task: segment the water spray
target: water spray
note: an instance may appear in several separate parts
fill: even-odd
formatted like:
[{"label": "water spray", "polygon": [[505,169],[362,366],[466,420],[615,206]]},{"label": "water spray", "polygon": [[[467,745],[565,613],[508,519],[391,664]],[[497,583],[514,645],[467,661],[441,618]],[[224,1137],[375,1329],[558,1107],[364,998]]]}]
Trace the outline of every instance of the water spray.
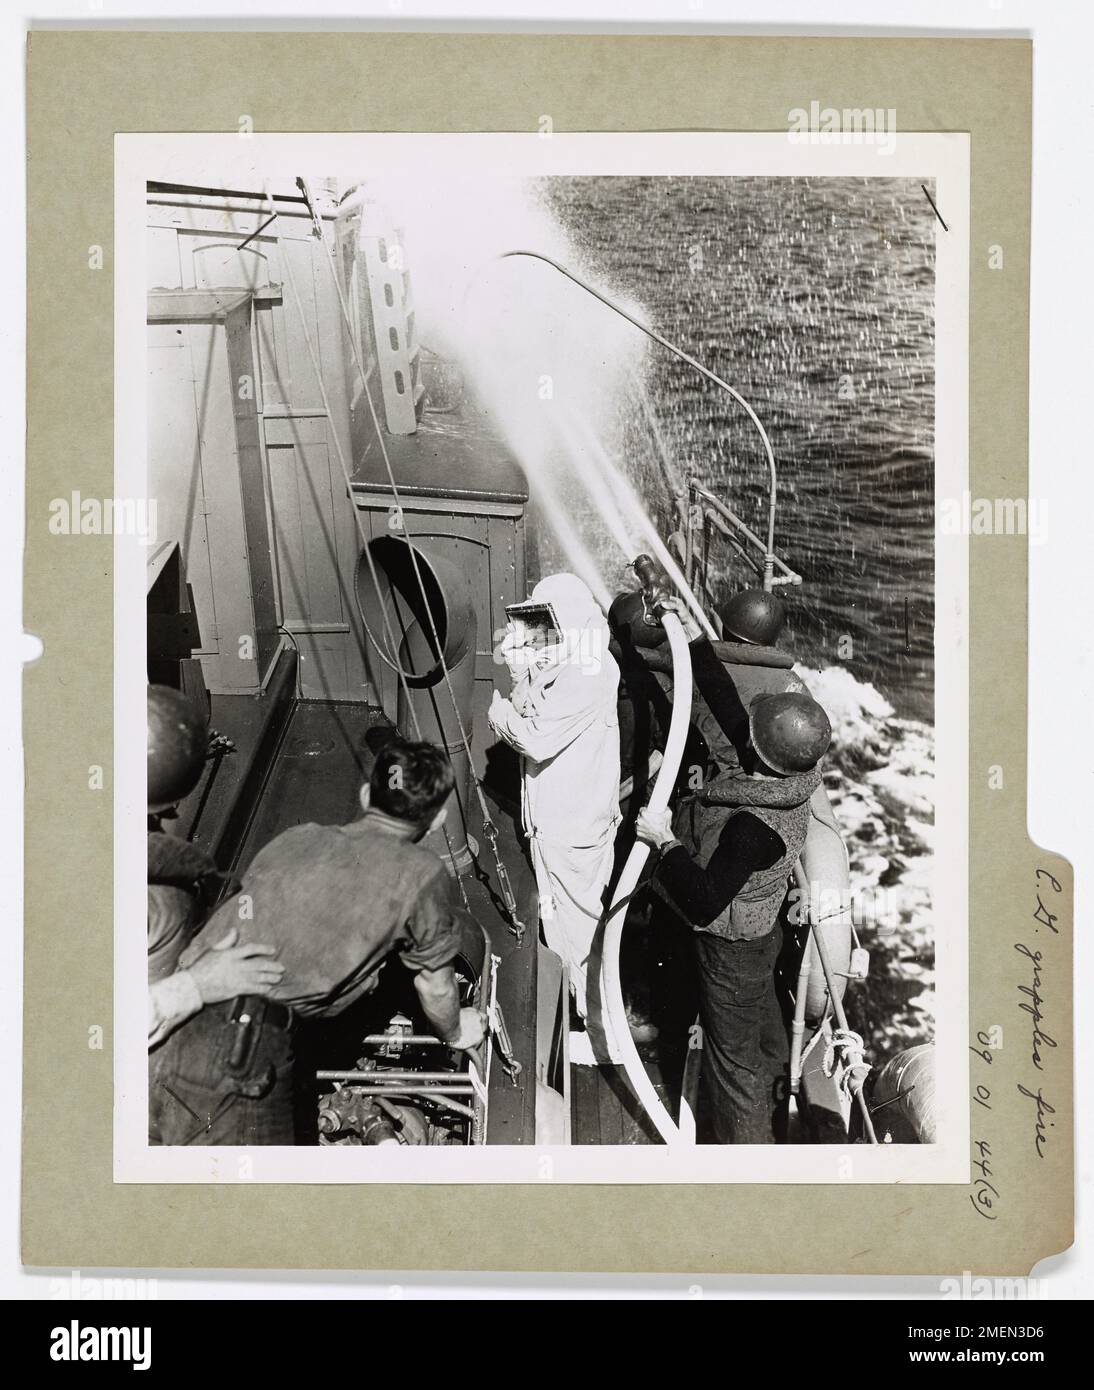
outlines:
[{"label": "water spray", "polygon": [[764,574],[766,588],[770,588],[776,562],[774,551],[774,529],[776,509],[777,475],[773,449],[767,433],[755,410],[738,390],[688,353],[555,259],[540,252],[516,248],[502,253],[500,259],[522,257],[538,260],[548,265],[604,305],[728,394],[744,409],[760,436],[767,460],[770,480]]}]

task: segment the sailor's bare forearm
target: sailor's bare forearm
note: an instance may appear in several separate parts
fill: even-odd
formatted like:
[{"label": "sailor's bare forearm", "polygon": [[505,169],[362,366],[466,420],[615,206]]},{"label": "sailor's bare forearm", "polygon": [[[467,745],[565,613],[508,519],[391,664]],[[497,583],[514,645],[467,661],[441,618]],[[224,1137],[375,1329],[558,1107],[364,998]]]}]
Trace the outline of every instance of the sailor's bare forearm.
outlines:
[{"label": "sailor's bare forearm", "polygon": [[446,966],[439,970],[421,970],[414,977],[415,987],[423,1010],[441,1041],[450,1041],[458,1034],[460,1025],[460,1002],[453,967]]}]

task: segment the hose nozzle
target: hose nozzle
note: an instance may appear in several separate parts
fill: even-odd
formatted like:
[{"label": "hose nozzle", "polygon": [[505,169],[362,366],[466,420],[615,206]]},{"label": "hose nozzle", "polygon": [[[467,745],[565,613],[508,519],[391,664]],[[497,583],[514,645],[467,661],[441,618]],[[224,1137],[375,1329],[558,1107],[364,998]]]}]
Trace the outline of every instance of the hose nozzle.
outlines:
[{"label": "hose nozzle", "polygon": [[659,626],[663,601],[672,593],[667,580],[660,568],[650,555],[644,553],[638,555],[632,563],[632,567],[642,586],[645,621],[649,626]]}]

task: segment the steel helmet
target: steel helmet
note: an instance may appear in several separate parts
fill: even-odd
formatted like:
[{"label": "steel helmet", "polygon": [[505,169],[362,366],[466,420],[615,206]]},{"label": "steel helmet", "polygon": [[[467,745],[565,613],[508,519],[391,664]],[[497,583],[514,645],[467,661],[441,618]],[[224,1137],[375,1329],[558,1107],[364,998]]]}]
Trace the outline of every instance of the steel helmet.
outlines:
[{"label": "steel helmet", "polygon": [[775,771],[787,775],[810,771],[828,749],[832,732],[828,717],[823,708],[809,695],[800,691],[759,695],[752,703],[749,712],[749,727],[753,748],[766,765]]},{"label": "steel helmet", "polygon": [[161,811],[184,798],[198,783],[204,763],[208,744],[208,723],[196,705],[178,690],[163,685],[151,685],[147,695],[147,785],[148,807],[149,811]]},{"label": "steel helmet", "polygon": [[760,589],[745,589],[733,596],[719,611],[724,635],[746,643],[761,645],[771,645],[777,640],[785,622],[786,613],[783,603],[772,594]]},{"label": "steel helmet", "polygon": [[629,591],[617,595],[608,611],[609,629],[622,646],[632,645],[643,648],[655,648],[668,641],[665,631],[661,623],[651,624],[646,621],[643,597],[641,592]]}]

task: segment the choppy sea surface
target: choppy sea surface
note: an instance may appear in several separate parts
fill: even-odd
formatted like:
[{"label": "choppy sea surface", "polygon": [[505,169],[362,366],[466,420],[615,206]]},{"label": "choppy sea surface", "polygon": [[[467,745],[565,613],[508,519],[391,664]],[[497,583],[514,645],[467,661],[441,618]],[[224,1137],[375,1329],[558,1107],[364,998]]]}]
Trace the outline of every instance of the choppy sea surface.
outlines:
[{"label": "choppy sea surface", "polygon": [[[582,274],[641,308],[650,324],[737,388],[751,403],[770,435],[780,478],[775,550],[805,579],[801,588],[781,591],[791,613],[784,643],[796,653],[803,676],[828,710],[836,733],[826,779],[848,843],[862,939],[873,955],[870,978],[848,992],[850,1020],[871,1043],[874,1063],[933,1034],[933,798],[934,255],[937,220],[918,181],[895,179],[655,178],[554,178],[538,190],[579,255]],[[652,515],[668,530],[673,513],[665,473],[697,476],[762,534],[767,462],[758,436],[740,406],[663,350],[651,345],[643,370],[646,399],[629,427],[629,473]],[[719,599],[750,581],[739,561],[716,545],[711,552],[711,585]]]}]

